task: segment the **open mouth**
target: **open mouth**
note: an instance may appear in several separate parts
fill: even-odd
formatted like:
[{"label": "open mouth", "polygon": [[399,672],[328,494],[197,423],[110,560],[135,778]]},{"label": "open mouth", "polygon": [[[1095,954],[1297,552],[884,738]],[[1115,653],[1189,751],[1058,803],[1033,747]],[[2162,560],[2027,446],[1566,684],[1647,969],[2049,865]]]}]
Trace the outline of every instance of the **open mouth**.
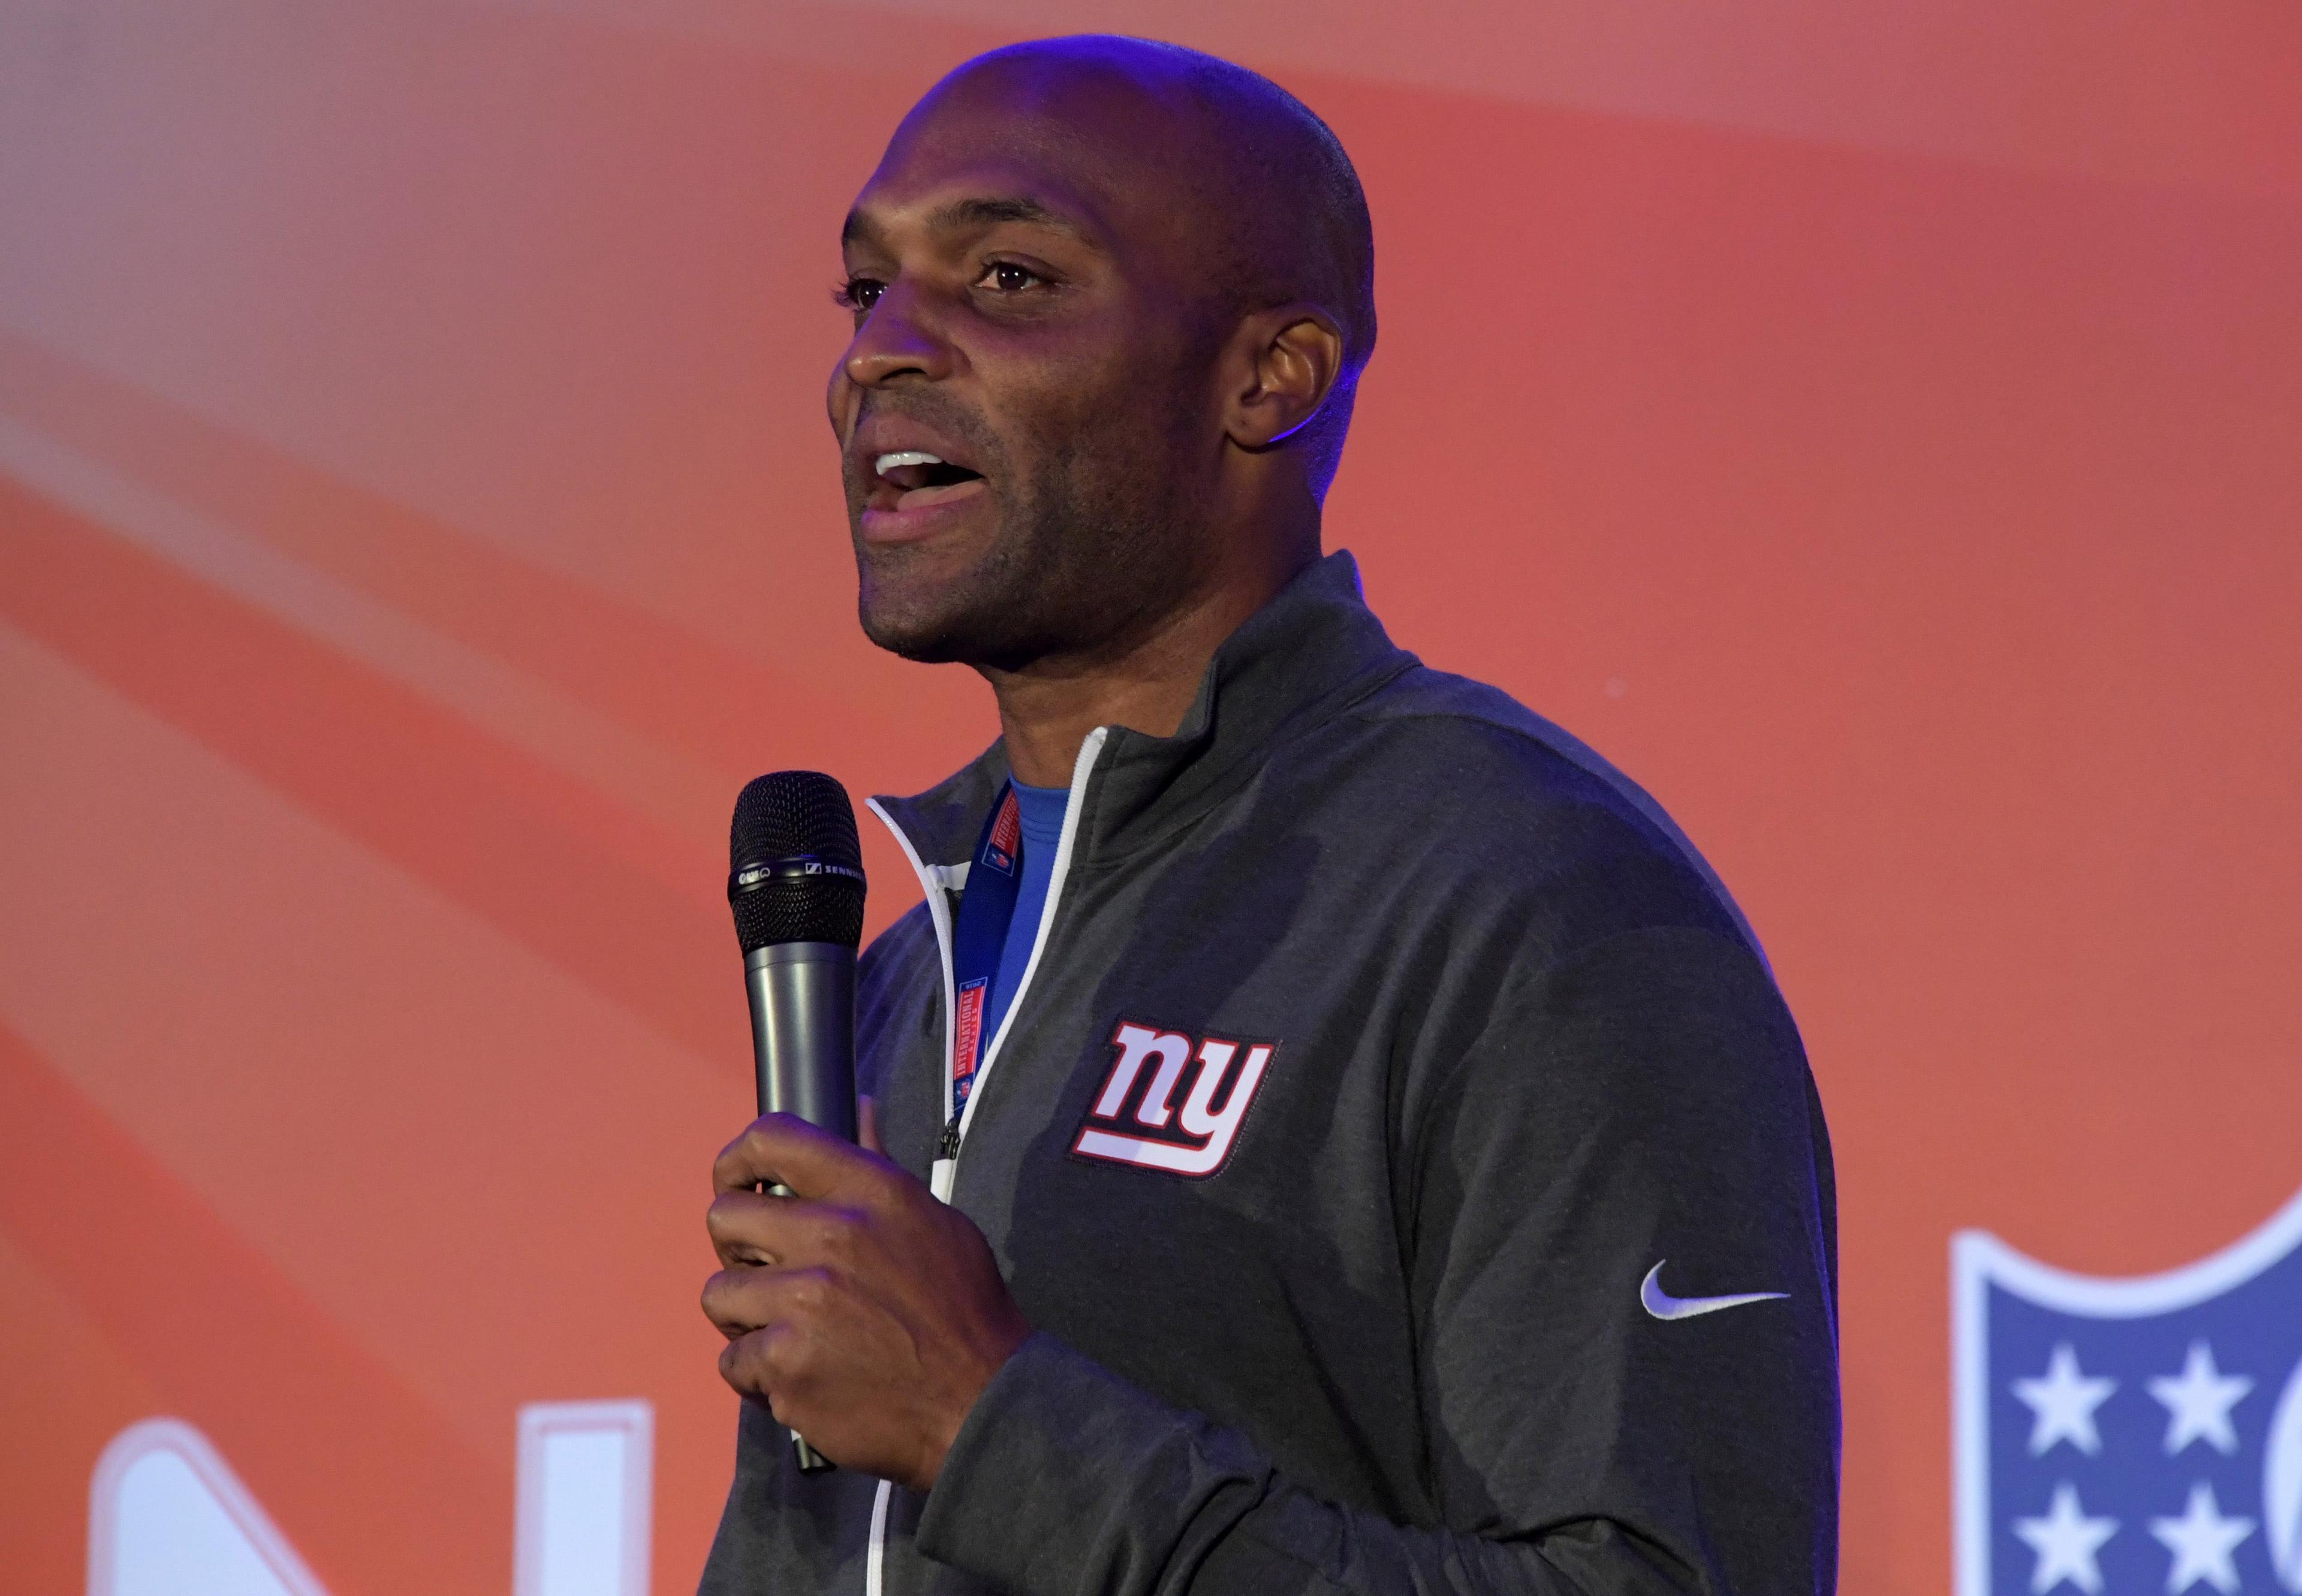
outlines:
[{"label": "open mouth", "polygon": [[868,501],[869,508],[877,510],[909,510],[921,508],[972,494],[985,480],[981,474],[924,450],[910,449],[878,454],[873,460],[874,480]]}]

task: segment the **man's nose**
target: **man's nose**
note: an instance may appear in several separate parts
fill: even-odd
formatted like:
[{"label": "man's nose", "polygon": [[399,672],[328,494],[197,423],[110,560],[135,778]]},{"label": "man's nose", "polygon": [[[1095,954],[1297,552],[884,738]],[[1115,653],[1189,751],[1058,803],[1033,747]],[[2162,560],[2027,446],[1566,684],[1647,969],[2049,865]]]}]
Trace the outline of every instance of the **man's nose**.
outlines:
[{"label": "man's nose", "polygon": [[878,386],[906,374],[937,381],[950,374],[954,362],[952,348],[935,325],[917,291],[892,283],[884,290],[852,341],[842,364],[848,380],[861,387]]}]

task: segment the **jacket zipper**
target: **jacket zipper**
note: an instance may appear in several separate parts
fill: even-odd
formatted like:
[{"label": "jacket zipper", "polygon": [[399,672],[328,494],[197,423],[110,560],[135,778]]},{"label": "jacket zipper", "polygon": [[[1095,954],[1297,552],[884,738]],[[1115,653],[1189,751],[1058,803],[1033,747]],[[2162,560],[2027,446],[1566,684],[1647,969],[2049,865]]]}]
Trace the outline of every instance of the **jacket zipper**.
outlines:
[{"label": "jacket zipper", "polygon": [[[955,1046],[955,982],[954,922],[946,894],[956,871],[926,863],[903,829],[875,797],[867,805],[892,834],[921,882],[936,933],[941,962],[945,1022],[942,1069],[945,1116],[931,1169],[930,1189],[938,1200],[950,1204],[955,1186],[959,1154],[996,1059],[1045,954],[1074,852],[1087,785],[1110,728],[1099,727],[1088,733],[1075,760],[1066,811],[1029,958],[1000,1026],[984,1051],[964,1112],[954,1113],[953,1055]],[[882,1480],[875,1498],[867,1550],[864,1596],[884,1596],[886,1529],[892,1484]]]},{"label": "jacket zipper", "polygon": [[964,1112],[953,1112],[952,1060],[955,1043],[955,985],[953,918],[945,894],[951,871],[925,863],[905,833],[875,798],[868,805],[893,834],[921,881],[936,930],[944,978],[945,1042],[942,1071],[946,1120],[937,1147],[930,1184],[938,1199],[949,1202],[956,1176],[958,1154],[996,1062],[1045,954],[1074,852],[1086,789],[1109,728],[1098,727],[1086,735],[1075,760],[1067,807],[1029,958],[999,1028],[985,1048]]}]

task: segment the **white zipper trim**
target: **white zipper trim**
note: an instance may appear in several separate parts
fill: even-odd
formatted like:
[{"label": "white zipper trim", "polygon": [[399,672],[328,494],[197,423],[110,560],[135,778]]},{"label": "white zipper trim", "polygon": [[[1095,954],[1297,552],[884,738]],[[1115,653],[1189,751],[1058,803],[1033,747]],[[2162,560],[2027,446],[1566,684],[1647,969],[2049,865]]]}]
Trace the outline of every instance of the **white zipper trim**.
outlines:
[{"label": "white zipper trim", "polygon": [[[929,866],[923,861],[907,835],[875,797],[866,803],[895,839],[921,883],[937,943],[941,961],[945,1021],[943,1071],[948,1093],[949,1062],[955,1040],[954,992],[955,985],[951,916],[943,888],[951,867]],[[892,1493],[892,1483],[882,1479],[876,1491],[867,1541],[864,1596],[884,1596],[886,1518]],[[938,1197],[948,1200],[948,1191],[937,1191]]]},{"label": "white zipper trim", "polygon": [[[997,1030],[979,1063],[959,1129],[959,1144],[962,1149],[966,1134],[984,1095],[990,1071],[1016,1019],[1046,950],[1075,846],[1087,784],[1109,728],[1098,726],[1085,736],[1076,759],[1064,820],[1054,861],[1046,896],[1038,922],[1030,956]],[[951,1087],[948,1053],[945,1068],[947,1123]],[[957,1158],[955,1151],[951,1162],[954,1181]],[[947,954],[946,970],[952,966]]]},{"label": "white zipper trim", "polygon": [[[1109,728],[1098,727],[1086,735],[1075,762],[1067,809],[1029,960],[999,1029],[981,1059],[959,1131],[960,1147],[980,1100],[987,1076],[1043,956],[1074,849],[1086,786]],[[893,835],[921,882],[937,937],[941,962],[945,1021],[943,1055],[944,1125],[950,1123],[954,1090],[951,1066],[955,1043],[954,930],[945,891],[963,886],[971,861],[956,866],[926,865],[907,835],[875,797],[866,804]],[[886,1522],[893,1485],[883,1479],[876,1492],[867,1545],[864,1596],[884,1596]],[[934,1196],[948,1204],[955,1185],[958,1149],[950,1159],[937,1159],[932,1173]]]},{"label": "white zipper trim", "polygon": [[883,1596],[886,1533],[886,1524],[892,1491],[892,1483],[883,1479],[878,1485],[871,1516],[865,1575],[865,1596]]},{"label": "white zipper trim", "polygon": [[907,835],[876,797],[867,800],[867,805],[895,839],[920,881],[930,914],[941,959],[943,1003],[945,1018],[943,1072],[945,1084],[945,1123],[949,1121],[950,1063],[955,1044],[955,987],[954,938],[951,915],[943,886],[952,867],[926,865]]}]

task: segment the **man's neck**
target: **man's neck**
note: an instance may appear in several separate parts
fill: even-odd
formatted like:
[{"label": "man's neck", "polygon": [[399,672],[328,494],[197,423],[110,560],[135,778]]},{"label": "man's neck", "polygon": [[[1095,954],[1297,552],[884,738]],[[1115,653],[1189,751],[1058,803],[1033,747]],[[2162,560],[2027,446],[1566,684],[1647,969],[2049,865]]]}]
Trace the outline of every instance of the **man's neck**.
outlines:
[{"label": "man's neck", "polygon": [[1212,656],[1226,638],[1316,557],[1315,543],[1308,559],[1287,567],[1274,568],[1258,581],[1228,584],[1167,617],[1144,639],[1118,657],[1088,663],[1047,659],[1014,672],[984,669],[997,699],[1008,763],[1014,780],[1033,786],[1068,786],[1079,751],[1088,733],[1099,726],[1122,727],[1160,738],[1174,735],[1192,705]]}]

